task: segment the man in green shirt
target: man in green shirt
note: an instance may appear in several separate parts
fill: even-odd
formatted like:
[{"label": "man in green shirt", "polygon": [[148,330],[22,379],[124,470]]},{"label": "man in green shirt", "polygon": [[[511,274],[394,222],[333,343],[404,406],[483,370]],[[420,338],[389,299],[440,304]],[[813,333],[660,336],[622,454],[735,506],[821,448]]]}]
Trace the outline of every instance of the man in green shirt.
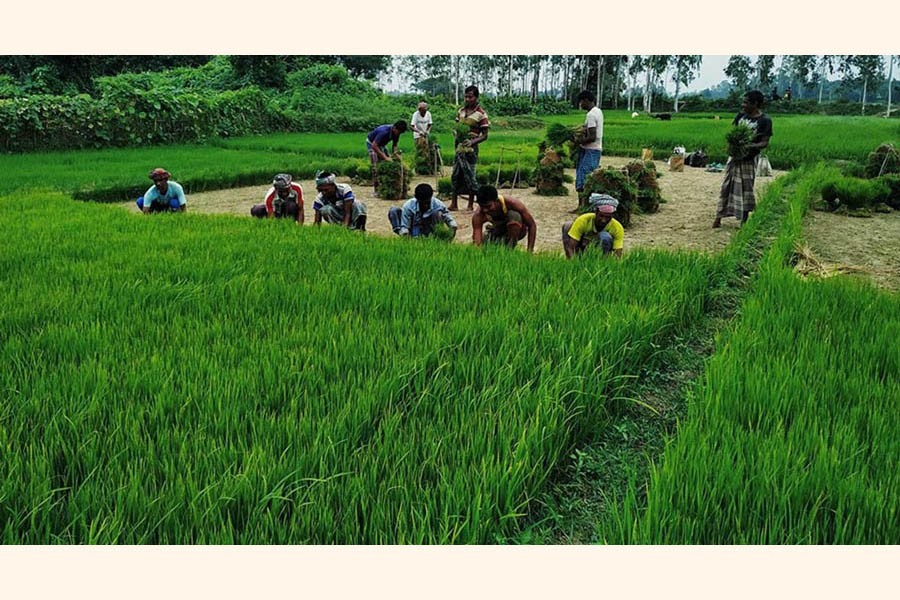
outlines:
[{"label": "man in green shirt", "polygon": [[583,252],[593,243],[600,245],[605,256],[611,252],[617,257],[621,257],[624,245],[624,228],[613,216],[618,205],[618,200],[608,195],[594,193],[589,199],[591,211],[581,215],[572,222],[565,223],[562,228],[563,249],[567,258],[571,258],[575,255]]}]

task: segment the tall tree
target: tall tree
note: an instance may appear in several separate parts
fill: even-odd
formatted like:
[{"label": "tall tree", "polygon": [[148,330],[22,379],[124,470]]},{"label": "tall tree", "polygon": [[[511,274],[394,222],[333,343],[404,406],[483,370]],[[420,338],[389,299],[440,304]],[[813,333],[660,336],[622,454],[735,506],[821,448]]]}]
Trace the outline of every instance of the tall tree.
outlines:
[{"label": "tall tree", "polygon": [[884,61],[882,55],[855,55],[852,60],[853,64],[858,71],[858,75],[862,82],[861,114],[865,115],[865,110],[868,88],[871,84],[873,88],[884,79]]},{"label": "tall tree", "polygon": [[893,74],[893,69],[895,61],[900,66],[900,55],[891,55],[889,58],[888,89],[886,116],[890,118],[892,110],[891,106],[892,102]]},{"label": "tall tree", "polygon": [[773,74],[775,58],[775,55],[759,55],[756,62],[755,66],[757,85],[762,89],[768,89],[774,82]]},{"label": "tall tree", "polygon": [[751,63],[749,57],[744,55],[732,55],[729,59],[724,72],[727,77],[731,79],[733,88],[742,93],[747,89],[752,73]]},{"label": "tall tree", "polygon": [[790,55],[785,58],[784,67],[788,74],[792,83],[792,89],[797,99],[802,98],[804,90],[815,70],[816,58],[814,55]]},{"label": "tall tree", "polygon": [[700,67],[702,63],[702,55],[674,55],[672,63],[675,83],[674,112],[679,112],[679,101],[681,85],[687,86],[695,79],[699,72]]},{"label": "tall tree", "polygon": [[825,84],[829,75],[833,75],[838,63],[838,55],[819,55],[817,60],[814,80],[818,85],[818,104],[822,104],[823,93]]},{"label": "tall tree", "polygon": [[666,70],[672,57],[669,55],[652,55],[647,57],[646,62],[646,79],[644,93],[644,111],[649,113],[652,112],[652,103],[655,89],[661,76]]}]

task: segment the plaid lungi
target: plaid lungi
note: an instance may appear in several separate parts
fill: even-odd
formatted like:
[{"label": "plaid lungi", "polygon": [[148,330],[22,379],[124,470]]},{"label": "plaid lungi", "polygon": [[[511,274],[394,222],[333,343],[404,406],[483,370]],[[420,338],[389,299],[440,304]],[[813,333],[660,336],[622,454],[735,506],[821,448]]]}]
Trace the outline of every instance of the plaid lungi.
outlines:
[{"label": "plaid lungi", "polygon": [[730,157],[727,161],[716,214],[717,217],[731,217],[742,218],[744,214],[755,209],[755,203],[754,186],[756,170],[756,158],[736,159]]},{"label": "plaid lungi", "polygon": [[451,176],[451,180],[454,194],[468,195],[477,194],[479,186],[476,177],[477,152],[461,153],[456,153]]}]

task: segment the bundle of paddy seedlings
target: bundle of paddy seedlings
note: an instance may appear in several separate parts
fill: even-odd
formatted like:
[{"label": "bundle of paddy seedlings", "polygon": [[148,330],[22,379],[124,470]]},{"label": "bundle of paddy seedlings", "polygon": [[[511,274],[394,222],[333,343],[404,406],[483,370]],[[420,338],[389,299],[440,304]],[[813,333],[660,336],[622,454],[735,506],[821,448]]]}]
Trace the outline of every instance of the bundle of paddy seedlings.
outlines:
[{"label": "bundle of paddy seedlings", "polygon": [[625,171],[609,167],[595,170],[586,178],[583,190],[579,196],[580,209],[587,210],[587,198],[593,193],[608,194],[619,200],[619,204],[614,215],[615,219],[619,221],[624,227],[630,226],[631,217],[637,206],[638,196],[638,188]]},{"label": "bundle of paddy seedlings", "polygon": [[538,194],[548,196],[559,196],[568,194],[567,188],[563,185],[564,179],[564,167],[562,158],[556,150],[545,142],[539,143],[538,165],[534,172],[535,185]]},{"label": "bundle of paddy seedlings", "polygon": [[865,169],[865,173],[866,177],[873,178],[888,174],[900,174],[900,152],[895,148],[893,144],[886,143],[878,146],[873,152],[869,153]]},{"label": "bundle of paddy seedlings", "polygon": [[393,160],[379,162],[376,167],[378,184],[376,191],[380,199],[393,200],[406,199],[408,196],[408,188],[409,170],[408,166],[403,163],[402,157],[398,156],[394,156]]},{"label": "bundle of paddy seedlings", "polygon": [[660,175],[657,171],[655,165],[652,161],[634,161],[626,165],[625,169],[629,177],[637,188],[637,204],[642,213],[654,213],[658,211],[660,203],[664,201],[661,196],[659,185],[657,181]]},{"label": "bundle of paddy seedlings", "polygon": [[421,175],[432,175],[436,173],[436,168],[440,163],[439,153],[440,149],[434,138],[429,136],[425,138],[425,143],[417,142],[415,148],[415,173]]},{"label": "bundle of paddy seedlings", "polygon": [[464,119],[454,125],[455,153],[460,154],[460,153],[465,154],[476,151],[473,147],[467,146],[462,143],[470,138],[471,140],[472,126],[476,123],[470,119]]},{"label": "bundle of paddy seedlings", "polygon": [[547,145],[557,150],[562,158],[571,164],[563,165],[573,167],[580,141],[583,134],[583,127],[579,126],[575,127],[570,127],[557,123],[552,123],[547,127],[546,141]]},{"label": "bundle of paddy seedlings", "polygon": [[749,146],[752,142],[755,134],[754,130],[748,126],[743,124],[737,124],[726,136],[728,155],[737,160],[746,158],[749,154]]}]

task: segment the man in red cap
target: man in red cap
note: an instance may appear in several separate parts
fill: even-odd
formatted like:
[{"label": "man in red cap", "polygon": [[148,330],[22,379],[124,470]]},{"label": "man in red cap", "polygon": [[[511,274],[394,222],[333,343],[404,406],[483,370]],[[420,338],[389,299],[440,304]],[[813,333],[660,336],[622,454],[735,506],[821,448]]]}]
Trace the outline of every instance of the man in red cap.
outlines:
[{"label": "man in red cap", "polygon": [[150,172],[149,177],[155,184],[142,196],[137,199],[137,206],[143,213],[148,214],[159,212],[186,212],[186,199],[182,186],[176,182],[170,180],[170,173],[163,168],[156,168]]},{"label": "man in red cap", "polygon": [[611,253],[621,258],[624,244],[624,229],[620,222],[613,218],[619,201],[608,195],[594,193],[589,199],[591,211],[581,215],[572,222],[565,223],[562,228],[563,249],[567,258],[571,258],[575,255],[583,252],[593,243],[600,245],[604,255]]}]

